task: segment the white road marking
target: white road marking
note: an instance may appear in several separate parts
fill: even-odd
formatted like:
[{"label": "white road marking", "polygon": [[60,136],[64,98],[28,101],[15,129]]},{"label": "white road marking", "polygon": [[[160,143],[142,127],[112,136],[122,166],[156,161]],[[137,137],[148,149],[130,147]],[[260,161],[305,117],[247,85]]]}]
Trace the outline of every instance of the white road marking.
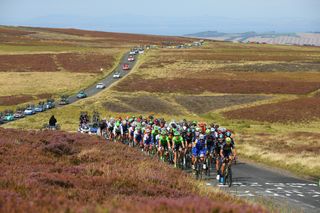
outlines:
[{"label": "white road marking", "polygon": [[298,196],[303,197],[305,196],[302,194],[297,194]]},{"label": "white road marking", "polygon": [[320,195],[314,195],[311,197],[319,197]]},{"label": "white road marking", "polygon": [[289,197],[292,195],[290,194],[284,194]]}]

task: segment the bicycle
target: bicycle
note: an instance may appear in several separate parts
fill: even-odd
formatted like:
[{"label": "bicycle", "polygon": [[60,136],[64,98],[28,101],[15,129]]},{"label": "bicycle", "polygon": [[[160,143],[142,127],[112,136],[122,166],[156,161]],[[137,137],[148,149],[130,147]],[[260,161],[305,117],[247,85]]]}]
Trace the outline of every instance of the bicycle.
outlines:
[{"label": "bicycle", "polygon": [[230,187],[232,186],[232,176],[231,163],[228,162],[230,161],[229,158],[227,158],[226,160],[225,158],[225,163],[226,165],[224,171],[224,183],[222,184],[227,185]]},{"label": "bicycle", "polygon": [[184,169],[185,165],[185,156],[183,155],[183,151],[182,147],[179,147],[179,150],[177,152],[177,167],[181,169]]},{"label": "bicycle", "polygon": [[202,180],[203,178],[203,170],[207,170],[206,169],[205,159],[201,160],[201,158],[199,155],[196,159],[195,165],[196,175],[196,179],[198,180]]}]

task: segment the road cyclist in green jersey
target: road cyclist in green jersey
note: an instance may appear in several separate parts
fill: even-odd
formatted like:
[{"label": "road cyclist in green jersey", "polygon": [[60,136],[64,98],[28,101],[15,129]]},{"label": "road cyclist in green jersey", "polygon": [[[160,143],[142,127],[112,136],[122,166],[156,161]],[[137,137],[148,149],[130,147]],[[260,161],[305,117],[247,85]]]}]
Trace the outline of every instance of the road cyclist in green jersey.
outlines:
[{"label": "road cyclist in green jersey", "polygon": [[174,136],[172,140],[174,152],[174,166],[177,167],[177,159],[178,153],[181,155],[183,155],[185,147],[184,143],[184,139],[183,138],[177,130],[175,133],[174,131]]},{"label": "road cyclist in green jersey", "polygon": [[160,158],[160,160],[164,161],[164,156],[165,158],[164,153],[166,152],[171,148],[170,145],[169,141],[170,141],[165,130],[163,130],[162,129],[161,134],[159,137],[158,144],[159,142],[158,150],[158,154]]}]

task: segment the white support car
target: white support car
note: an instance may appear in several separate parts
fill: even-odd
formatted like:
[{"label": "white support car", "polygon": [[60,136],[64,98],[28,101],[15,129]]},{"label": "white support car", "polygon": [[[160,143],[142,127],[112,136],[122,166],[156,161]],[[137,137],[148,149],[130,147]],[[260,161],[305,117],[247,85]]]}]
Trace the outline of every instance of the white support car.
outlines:
[{"label": "white support car", "polygon": [[115,72],[117,73],[114,73],[113,78],[120,78],[121,76],[119,72]]},{"label": "white support car", "polygon": [[104,89],[106,87],[105,84],[101,83],[99,83],[96,85],[96,89]]},{"label": "white support car", "polygon": [[140,49],[139,52],[139,54],[144,54],[144,50],[142,49]]}]

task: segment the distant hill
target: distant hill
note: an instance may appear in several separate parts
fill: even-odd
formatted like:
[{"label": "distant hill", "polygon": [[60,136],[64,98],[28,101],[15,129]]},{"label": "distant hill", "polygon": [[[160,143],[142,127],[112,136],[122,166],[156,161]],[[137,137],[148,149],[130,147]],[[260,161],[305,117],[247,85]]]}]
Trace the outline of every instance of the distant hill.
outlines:
[{"label": "distant hill", "polygon": [[192,34],[188,34],[184,36],[192,37],[209,39],[213,40],[226,41],[244,43],[252,43],[275,44],[296,45],[309,46],[320,46],[320,35],[318,32],[310,33],[282,33],[272,32],[258,33],[254,32],[236,33],[226,33],[215,31],[203,31],[205,32],[200,32]]}]

